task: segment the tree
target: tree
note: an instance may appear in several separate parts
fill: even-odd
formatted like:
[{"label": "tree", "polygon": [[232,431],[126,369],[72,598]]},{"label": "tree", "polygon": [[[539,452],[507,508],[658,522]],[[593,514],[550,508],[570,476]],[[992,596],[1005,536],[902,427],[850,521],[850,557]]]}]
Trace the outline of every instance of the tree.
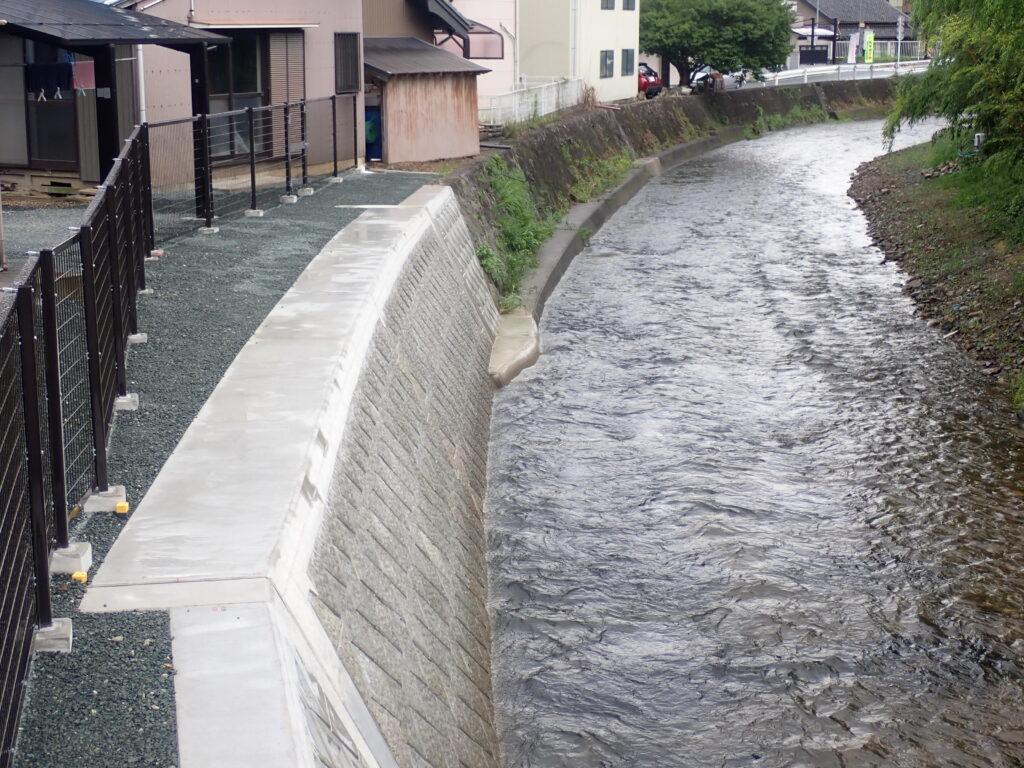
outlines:
[{"label": "tree", "polygon": [[748,71],[759,78],[763,69],[772,69],[782,65],[791,51],[790,39],[793,14],[787,0],[644,0],[641,6],[640,46],[643,51],[659,55],[678,68],[685,84],[689,85],[695,73],[705,66],[724,72]]},{"label": "tree", "polygon": [[913,123],[936,114],[946,119],[960,156],[970,156],[975,132],[988,135],[981,157],[964,164],[962,186],[971,190],[960,198],[983,208],[992,227],[1014,242],[1024,242],[1024,21],[1019,0],[916,0],[913,18],[916,30],[939,50],[932,65],[925,73],[902,79],[884,131],[890,139],[903,123]]},{"label": "tree", "polygon": [[1019,0],[917,0],[913,17],[915,26],[923,36],[938,43],[940,53],[926,73],[902,80],[885,130],[890,137],[904,122],[912,123],[936,114],[948,119],[954,135],[969,136],[976,132],[989,134],[988,155],[1003,162],[1024,163],[1024,21]]}]

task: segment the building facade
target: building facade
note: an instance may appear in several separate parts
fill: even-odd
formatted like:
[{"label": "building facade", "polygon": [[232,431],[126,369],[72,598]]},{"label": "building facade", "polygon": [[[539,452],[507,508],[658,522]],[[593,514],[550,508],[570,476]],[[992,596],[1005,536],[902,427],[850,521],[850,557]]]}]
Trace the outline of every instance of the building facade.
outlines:
[{"label": "building facade", "polygon": [[633,98],[637,95],[637,65],[639,61],[639,0],[569,0],[565,3],[548,0],[519,0],[520,40],[518,57],[520,73],[525,77],[582,78],[587,85],[594,88],[598,100],[607,102]]}]

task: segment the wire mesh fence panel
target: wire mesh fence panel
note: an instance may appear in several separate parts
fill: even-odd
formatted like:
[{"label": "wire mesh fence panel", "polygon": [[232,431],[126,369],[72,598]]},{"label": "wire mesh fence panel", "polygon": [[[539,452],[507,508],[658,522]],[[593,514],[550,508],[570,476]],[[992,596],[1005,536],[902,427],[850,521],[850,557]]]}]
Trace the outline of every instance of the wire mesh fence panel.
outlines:
[{"label": "wire mesh fence panel", "polygon": [[339,171],[350,169],[358,166],[358,141],[365,128],[357,110],[357,94],[343,94],[336,97],[337,127],[334,140],[337,150]]},{"label": "wire mesh fence panel", "polygon": [[[316,184],[333,175],[335,171],[335,147],[334,136],[337,119],[344,115],[337,115],[334,108],[335,100],[328,98],[307,101],[305,108],[305,139],[304,143],[306,151],[305,166],[306,184]],[[343,99],[339,97],[338,101],[342,103]]]},{"label": "wire mesh fence panel", "polygon": [[63,436],[66,497],[70,506],[79,503],[94,485],[94,441],[92,421],[81,250],[78,235],[53,249],[55,283],[61,416]]},{"label": "wire mesh fence panel", "polygon": [[[115,311],[112,286],[111,231],[109,217],[100,214],[93,222],[91,250],[97,344],[97,360],[99,371],[99,404],[101,421],[104,426],[108,425],[113,412],[117,391],[117,377]],[[96,441],[101,445],[105,444],[105,435],[103,441]],[[87,282],[90,276],[84,275]]]},{"label": "wire mesh fence panel", "polygon": [[196,119],[190,118],[171,122],[150,124],[149,129],[149,160],[152,194],[154,234],[157,239],[162,241],[191,231],[202,224],[197,215],[196,153],[199,149],[199,140],[196,135]]},{"label": "wire mesh fence panel", "polygon": [[246,109],[209,116],[209,155],[211,163],[213,202],[213,212],[218,217],[236,215],[251,207],[251,154],[258,156],[265,151],[265,139],[262,133],[249,125],[249,116]]},{"label": "wire mesh fence panel", "polygon": [[261,152],[257,154],[254,183],[256,207],[262,209],[270,208],[280,203],[280,199],[289,189],[289,171],[294,171],[291,167],[291,158],[287,153],[288,147],[284,139],[285,116],[283,105],[254,110],[254,119],[255,129],[262,138]]},{"label": "wire mesh fence panel", "polygon": [[[44,316],[42,274],[38,267],[32,272],[29,284],[32,290],[32,314],[34,334],[35,369],[38,398],[38,424],[48,425],[49,413],[48,400],[49,394],[46,377],[46,356],[48,351],[44,331]],[[48,429],[40,429],[42,471],[44,480],[42,487],[46,531],[45,538],[51,552],[55,546],[58,538],[53,504],[51,447]]]},{"label": "wire mesh fence panel", "polygon": [[0,748],[0,767],[11,765],[19,717],[24,695],[24,682],[27,676],[35,618],[33,567],[23,393],[17,315],[9,304],[4,310],[5,317],[0,328]]}]

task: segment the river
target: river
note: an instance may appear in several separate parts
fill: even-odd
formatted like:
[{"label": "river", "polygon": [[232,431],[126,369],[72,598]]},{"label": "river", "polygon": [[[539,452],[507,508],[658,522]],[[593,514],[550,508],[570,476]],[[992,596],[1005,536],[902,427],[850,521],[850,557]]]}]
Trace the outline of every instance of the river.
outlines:
[{"label": "river", "polygon": [[[807,126],[723,147],[653,181],[606,225],[574,263],[545,310],[541,361],[496,396],[488,508],[497,716],[509,768],[690,768],[750,766],[1024,766],[1024,465],[1020,429],[1003,396],[966,357],[918,318],[901,288],[906,276],[871,245],[863,218],[845,192],[855,166],[883,151],[878,121]],[[926,140],[935,124],[900,135],[902,145]]]}]

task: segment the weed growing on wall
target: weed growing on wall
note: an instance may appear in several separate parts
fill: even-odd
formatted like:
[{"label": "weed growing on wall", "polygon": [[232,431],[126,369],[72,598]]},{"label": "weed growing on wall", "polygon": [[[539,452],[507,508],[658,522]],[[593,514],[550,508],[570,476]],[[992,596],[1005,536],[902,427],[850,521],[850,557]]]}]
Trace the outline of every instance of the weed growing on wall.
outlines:
[{"label": "weed growing on wall", "polygon": [[522,278],[526,271],[536,265],[536,251],[554,230],[556,217],[541,217],[532,199],[525,176],[519,166],[508,164],[502,156],[496,154],[491,156],[486,165],[486,176],[497,206],[498,249],[483,245],[478,249],[477,254],[485,271],[498,289],[502,297],[502,310],[507,311],[518,305],[518,296]]},{"label": "weed growing on wall", "polygon": [[752,124],[745,129],[745,138],[752,139],[766,132],[779,130],[796,125],[824,122],[829,119],[828,113],[819,105],[804,107],[800,105],[794,105],[786,114],[768,114],[761,106],[757,106],[758,117]]},{"label": "weed growing on wall", "polygon": [[571,170],[574,180],[569,192],[573,202],[586,202],[618,184],[632,165],[633,155],[627,150],[602,157],[596,154],[591,146],[578,141],[570,141],[562,145],[562,155],[567,165]]}]

